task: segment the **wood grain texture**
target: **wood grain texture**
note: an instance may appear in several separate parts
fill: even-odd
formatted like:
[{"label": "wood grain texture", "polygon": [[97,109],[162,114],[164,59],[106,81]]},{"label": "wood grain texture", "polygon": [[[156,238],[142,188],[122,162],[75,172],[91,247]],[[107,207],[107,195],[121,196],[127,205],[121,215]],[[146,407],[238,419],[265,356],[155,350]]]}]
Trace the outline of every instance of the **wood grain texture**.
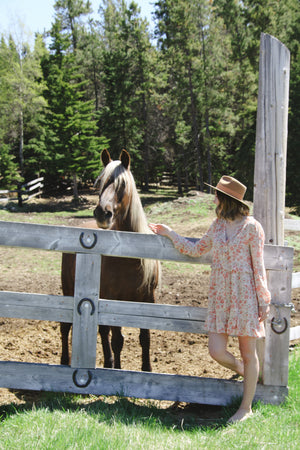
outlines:
[{"label": "wood grain texture", "polygon": [[[7,388],[43,391],[70,392],[83,394],[106,395],[117,395],[129,397],[187,402],[214,405],[227,405],[235,398],[242,395],[243,383],[238,381],[225,380],[178,375],[108,369],[75,369],[65,366],[0,361],[1,386]],[[265,386],[258,384],[254,400],[277,405],[283,402],[288,393],[287,387],[277,386]],[[79,387],[84,385],[89,382],[86,387]]]}]

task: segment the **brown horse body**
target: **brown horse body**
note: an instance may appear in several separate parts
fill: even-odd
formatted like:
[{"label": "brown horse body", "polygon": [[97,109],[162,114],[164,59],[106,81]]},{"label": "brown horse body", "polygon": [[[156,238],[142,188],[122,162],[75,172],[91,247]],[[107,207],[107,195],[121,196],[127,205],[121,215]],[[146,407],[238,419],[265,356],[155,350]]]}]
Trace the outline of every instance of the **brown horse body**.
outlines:
[{"label": "brown horse body", "polygon": [[[105,150],[101,156],[105,168],[96,181],[100,181],[99,201],[94,213],[95,221],[84,224],[88,228],[102,228],[123,231],[130,231],[150,233],[145,216],[138,196],[133,178],[129,169],[130,161],[128,153],[123,150],[120,157],[120,161],[111,161],[109,153]],[[100,286],[100,298],[153,303],[155,302],[155,289],[158,283],[160,267],[157,261],[103,256],[101,263]],[[120,356],[124,341],[120,327],[99,326],[104,357],[104,368],[121,368]],[[62,261],[62,287],[64,295],[74,296],[75,268],[76,261],[74,254],[63,254]],[[142,349],[142,371],[151,371],[150,354],[150,332],[146,329],[140,329],[140,342]],[[71,327],[71,323],[61,323],[62,349],[61,364],[69,365],[68,336]]]}]

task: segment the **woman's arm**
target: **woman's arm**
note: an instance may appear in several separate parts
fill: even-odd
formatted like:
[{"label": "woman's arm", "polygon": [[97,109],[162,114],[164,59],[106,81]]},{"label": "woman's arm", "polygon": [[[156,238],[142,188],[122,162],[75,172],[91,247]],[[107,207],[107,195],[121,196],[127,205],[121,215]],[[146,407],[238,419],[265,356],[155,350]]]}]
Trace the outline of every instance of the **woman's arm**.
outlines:
[{"label": "woman's arm", "polygon": [[175,248],[180,252],[184,254],[188,255],[192,257],[198,257],[205,253],[209,252],[211,250],[212,244],[211,226],[207,233],[200,239],[195,242],[192,242],[186,238],[178,234],[174,231],[168,226],[163,224],[149,224],[149,226],[154,233],[164,236],[168,237],[172,241]]},{"label": "woman's arm", "polygon": [[259,313],[261,320],[264,320],[268,314],[269,306],[268,306],[271,300],[271,295],[268,289],[267,285],[267,281],[265,268],[264,263],[264,242],[265,238],[263,229],[259,222],[256,221],[255,226],[250,233],[250,249],[252,260],[253,271],[258,302],[259,308]]}]

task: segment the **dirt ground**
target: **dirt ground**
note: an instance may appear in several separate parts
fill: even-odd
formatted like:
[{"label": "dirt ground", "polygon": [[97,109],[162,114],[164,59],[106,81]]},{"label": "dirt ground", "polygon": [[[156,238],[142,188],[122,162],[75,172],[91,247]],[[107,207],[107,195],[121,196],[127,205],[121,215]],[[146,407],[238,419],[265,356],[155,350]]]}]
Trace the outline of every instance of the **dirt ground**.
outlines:
[{"label": "dirt ground", "polygon": [[[152,368],[154,372],[230,379],[234,375],[231,371],[223,368],[211,359],[208,353],[206,335],[202,335],[151,330],[151,356]],[[0,360],[8,360],[52,364],[60,364],[60,332],[59,323],[29,320],[0,318]],[[62,294],[59,273],[51,270],[53,264],[59,267],[60,261],[60,255],[55,256],[56,260],[49,261],[49,269],[42,272],[33,270],[26,265],[22,253],[18,259],[11,257],[9,249],[0,248],[0,261],[6,260],[5,268],[0,271],[0,290],[40,293],[58,295]],[[172,270],[162,267],[162,287],[156,303],[206,307],[210,269],[205,270],[200,268],[197,274],[193,271],[180,274],[180,270]],[[131,328],[123,328],[125,342],[122,354],[122,368],[130,370],[140,370],[141,364],[141,350],[138,340],[138,330]],[[0,404],[24,402],[24,397],[15,392],[0,388]],[[291,324],[300,325],[300,288],[293,291],[293,301],[297,312],[293,314]],[[97,351],[97,367],[103,367],[103,362],[100,338],[98,338]],[[239,355],[236,338],[230,338],[229,348],[235,355]],[[77,226],[83,223],[85,219],[68,219],[66,225]],[[192,235],[190,230],[177,229],[181,232],[186,232],[186,235]]]}]

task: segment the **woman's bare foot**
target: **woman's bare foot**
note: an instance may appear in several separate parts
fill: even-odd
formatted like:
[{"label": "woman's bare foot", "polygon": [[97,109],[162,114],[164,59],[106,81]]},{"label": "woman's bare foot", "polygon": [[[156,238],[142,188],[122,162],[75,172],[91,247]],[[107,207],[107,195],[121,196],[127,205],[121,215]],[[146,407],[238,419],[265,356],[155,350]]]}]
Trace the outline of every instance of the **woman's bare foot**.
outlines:
[{"label": "woman's bare foot", "polygon": [[227,422],[227,423],[232,424],[234,423],[243,421],[247,419],[253,414],[251,408],[250,410],[246,409],[242,409],[240,408]]}]

